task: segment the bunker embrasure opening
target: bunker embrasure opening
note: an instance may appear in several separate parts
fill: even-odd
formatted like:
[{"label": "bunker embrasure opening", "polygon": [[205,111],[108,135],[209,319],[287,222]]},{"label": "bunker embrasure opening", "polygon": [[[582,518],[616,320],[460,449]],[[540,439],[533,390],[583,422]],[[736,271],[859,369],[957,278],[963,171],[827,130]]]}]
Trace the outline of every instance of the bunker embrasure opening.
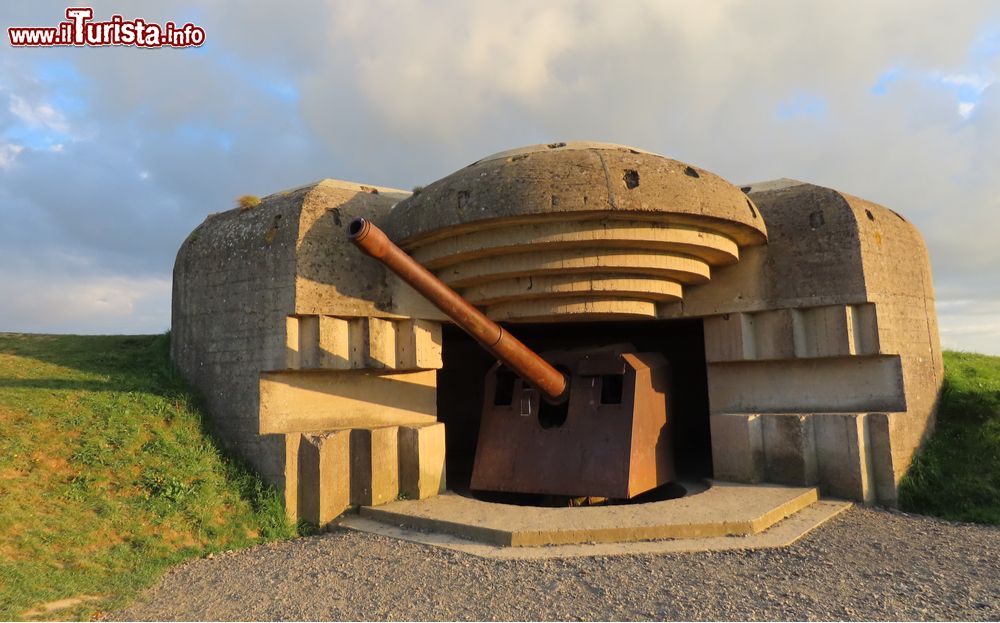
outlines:
[{"label": "bunker embrasure opening", "polygon": [[[517,323],[509,325],[525,345],[540,353],[570,350],[587,352],[612,344],[634,344],[643,351],[661,354],[671,365],[670,391],[662,396],[671,405],[670,439],[666,442],[675,466],[675,480],[691,481],[712,476],[712,463],[703,328],[700,320],[667,320],[663,321],[631,321],[544,323]],[[469,491],[480,434],[482,411],[488,384],[484,382],[496,360],[457,327],[446,325],[443,329],[443,366],[438,372],[437,400],[439,420],[445,424],[447,453],[446,466],[449,488],[459,491]],[[623,414],[604,407],[619,407],[624,397],[624,374],[604,373],[593,375],[593,400],[601,418],[626,418]],[[496,369],[496,382],[487,402],[494,405],[517,408],[521,419],[514,388],[521,387],[515,375],[502,366]],[[542,418],[525,419],[525,425],[540,437],[565,435],[574,413],[568,410],[560,426],[553,426]],[[542,494],[488,495],[478,490],[475,495],[491,500],[503,500],[511,503],[553,505],[552,497]],[[539,478],[572,479],[581,476],[556,461],[554,469],[567,469],[565,474],[540,473]],[[669,491],[671,498],[681,493],[675,486],[646,499],[655,499]],[[568,495],[564,498],[586,497]]]}]

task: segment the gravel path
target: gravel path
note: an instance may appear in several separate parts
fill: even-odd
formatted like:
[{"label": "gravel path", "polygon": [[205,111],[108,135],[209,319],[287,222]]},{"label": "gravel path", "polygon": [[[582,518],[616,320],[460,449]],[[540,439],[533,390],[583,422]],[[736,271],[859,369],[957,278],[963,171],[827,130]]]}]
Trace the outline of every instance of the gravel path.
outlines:
[{"label": "gravel path", "polygon": [[190,562],[176,567],[133,605],[108,617],[120,620],[552,620],[744,619],[753,620],[867,619],[918,620],[933,619],[1000,620],[1000,528],[948,523],[932,519],[854,507],[788,548],[762,551],[582,558],[539,561],[498,561],[346,530]]}]

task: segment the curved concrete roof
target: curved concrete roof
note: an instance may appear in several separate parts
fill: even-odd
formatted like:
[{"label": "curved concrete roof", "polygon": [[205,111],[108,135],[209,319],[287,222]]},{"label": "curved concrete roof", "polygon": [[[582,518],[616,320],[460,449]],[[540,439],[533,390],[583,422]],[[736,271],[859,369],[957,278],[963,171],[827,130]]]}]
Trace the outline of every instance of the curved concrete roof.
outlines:
[{"label": "curved concrete roof", "polygon": [[431,184],[396,205],[386,223],[389,234],[407,248],[456,233],[503,224],[507,219],[618,218],[660,221],[692,226],[709,225],[709,229],[728,235],[741,245],[761,243],[766,239],[766,227],[755,207],[740,189],[709,171],[646,151],[622,145],[579,141],[550,143],[517,148],[488,156]]},{"label": "curved concrete roof", "polygon": [[519,148],[491,155],[433,183],[394,206],[384,222],[387,233],[442,280],[497,320],[547,320],[571,316],[578,319],[655,318],[658,304],[683,298],[683,287],[708,282],[713,268],[737,263],[742,246],[761,244],[767,239],[763,219],[750,199],[738,188],[706,170],[631,147],[603,143],[563,142]]}]

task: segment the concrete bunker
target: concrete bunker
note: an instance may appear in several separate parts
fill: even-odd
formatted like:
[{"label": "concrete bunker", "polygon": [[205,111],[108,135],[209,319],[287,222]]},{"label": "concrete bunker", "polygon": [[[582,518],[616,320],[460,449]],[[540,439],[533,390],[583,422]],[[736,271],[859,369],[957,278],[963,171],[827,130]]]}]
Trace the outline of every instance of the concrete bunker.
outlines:
[{"label": "concrete bunker", "polygon": [[332,180],[267,196],[259,206],[212,215],[181,245],[174,271],[173,358],[179,369],[204,394],[219,434],[283,491],[290,516],[324,524],[347,508],[435,496],[451,484],[464,487],[481,398],[471,380],[491,361],[407,284],[353,247],[344,237],[348,222],[362,216],[488,316],[540,350],[625,342],[665,355],[673,367],[676,405],[673,438],[679,472],[722,481],[817,487],[825,494],[868,503],[895,504],[897,484],[931,426],[942,374],[929,265],[921,237],[907,221],[891,210],[831,189],[786,179],[738,188],[708,171],[626,146],[571,142],[521,148],[482,159],[414,193]]}]

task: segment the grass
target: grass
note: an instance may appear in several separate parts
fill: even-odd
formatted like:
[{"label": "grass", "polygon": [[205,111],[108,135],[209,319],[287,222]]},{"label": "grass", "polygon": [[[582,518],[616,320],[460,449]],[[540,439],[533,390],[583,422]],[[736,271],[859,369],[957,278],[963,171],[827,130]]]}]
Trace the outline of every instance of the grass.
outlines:
[{"label": "grass", "polygon": [[[221,449],[206,432],[199,404],[168,363],[169,336],[57,336],[0,334],[0,620],[31,618],[85,619],[119,606],[158,578],[168,566],[195,557],[296,535],[298,530],[286,522],[280,495]],[[82,595],[93,598],[70,607],[35,615],[27,614],[43,604]]]},{"label": "grass", "polygon": [[236,203],[241,210],[249,210],[261,204],[261,199],[254,195],[242,195],[236,199]]},{"label": "grass", "polygon": [[952,520],[994,524],[1000,524],[1000,358],[970,353],[945,351],[945,383],[938,412],[935,432],[918,454],[910,470],[901,482],[900,505],[902,509]]}]

